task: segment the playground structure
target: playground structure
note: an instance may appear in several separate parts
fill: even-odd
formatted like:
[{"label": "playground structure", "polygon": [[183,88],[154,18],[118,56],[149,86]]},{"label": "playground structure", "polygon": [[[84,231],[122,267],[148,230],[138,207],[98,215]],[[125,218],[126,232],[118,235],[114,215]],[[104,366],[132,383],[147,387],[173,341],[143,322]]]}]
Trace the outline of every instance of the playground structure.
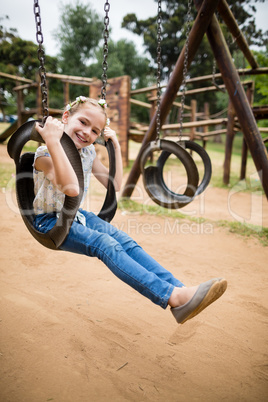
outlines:
[{"label": "playground structure", "polygon": [[[136,105],[148,109],[150,118],[154,114],[156,106],[155,86],[130,91],[130,77],[124,76],[108,80],[107,97],[109,105],[109,114],[112,126],[119,135],[121,146],[124,166],[128,166],[129,154],[128,146],[130,140],[142,143],[149,126],[148,124],[135,123],[131,121],[131,105]],[[232,143],[236,132],[242,131],[231,102],[229,102],[228,113],[227,117],[222,117],[227,111],[223,110],[211,116],[209,110],[209,103],[204,103],[203,110],[197,111],[197,101],[193,98],[190,105],[184,105],[185,110],[183,126],[183,137],[192,140],[201,140],[204,148],[208,139],[222,134],[226,136],[226,146],[223,179],[225,184],[229,184],[232,147]],[[9,75],[0,72],[0,76],[10,79],[28,83],[23,85],[18,85],[13,88],[17,95],[17,110],[18,120],[11,124],[1,136],[0,140],[4,141],[22,124],[35,115],[40,119],[42,115],[41,96],[37,75],[37,83],[23,78]],[[60,80],[63,85],[64,104],[70,102],[69,91],[70,85],[84,85],[88,95],[95,98],[99,96],[101,85],[101,81],[88,78],[47,73],[48,83],[50,78]],[[37,107],[25,110],[23,90],[36,90]],[[162,127],[163,137],[169,137],[178,138],[179,123],[166,123]],[[251,108],[256,120],[268,119],[268,106],[255,107]],[[246,80],[241,83],[245,88],[248,99],[251,105],[253,104],[254,88],[254,81]],[[244,141],[242,153],[240,179],[244,179],[246,175],[247,147]],[[219,90],[214,85],[186,91],[186,95],[196,95],[200,93]],[[238,70],[239,75],[268,74],[268,68],[258,68],[254,70]],[[186,83],[198,83],[212,80],[212,75],[189,79]],[[49,114],[56,117],[62,116],[62,109],[49,108]],[[134,98],[136,94],[147,93],[148,102],[143,102]],[[175,101],[172,108],[177,108],[179,114],[181,105],[180,101]],[[261,132],[268,133],[268,127],[259,128]],[[221,78],[221,74],[215,74],[216,79]],[[181,97],[181,92],[177,92],[177,97]],[[226,85],[218,85],[222,89]],[[210,130],[211,126],[216,129]]]},{"label": "playground structure", "polygon": [[[232,144],[235,132],[241,130],[244,135],[240,178],[245,178],[247,152],[249,148],[262,182],[266,196],[268,196],[268,164],[267,153],[255,120],[268,118],[268,107],[252,108],[254,88],[253,81],[240,81],[239,75],[248,76],[254,74],[268,74],[268,68],[259,68],[225,1],[219,1],[205,0],[204,2],[196,1],[196,6],[200,9],[189,36],[189,45],[188,68],[204,35],[206,32],[221,73],[211,76],[191,78],[188,82],[196,83],[215,78],[222,78],[224,85],[217,86],[214,85],[185,92],[192,95],[225,87],[229,96],[228,117],[209,116],[209,105],[205,103],[203,112],[197,111],[195,99],[191,101],[191,106],[184,106],[188,112],[189,122],[183,122],[183,136],[192,140],[202,139],[204,148],[208,137],[226,133],[226,148],[223,179],[226,185],[229,181]],[[140,174],[140,158],[146,144],[155,138],[156,121],[155,117],[156,97],[156,86],[132,91],[129,76],[108,79],[107,94],[107,99],[112,126],[118,133],[121,145],[124,166],[128,165],[128,143],[130,139],[142,143],[139,153],[134,163],[123,192],[123,196],[130,197]],[[33,116],[42,117],[42,111],[41,96],[39,76],[35,82],[19,77],[10,76],[0,72],[1,77],[17,80],[17,84],[14,88],[17,95],[17,108],[18,120],[1,135],[1,142],[6,139],[23,123]],[[177,135],[179,123],[169,123],[168,117],[172,106],[180,108],[180,104],[178,100],[181,95],[179,91],[182,81],[185,47],[179,57],[169,82],[161,99],[160,117],[162,125],[163,136],[172,136]],[[217,20],[214,14],[216,7],[252,68],[237,71],[233,63]],[[69,103],[69,85],[84,85],[88,93],[83,93],[94,98],[99,97],[102,82],[91,78],[79,77],[47,73],[47,79],[59,79],[63,84],[64,104]],[[131,122],[131,104],[147,108],[150,112],[151,121],[150,125],[142,125]],[[28,110],[24,108],[23,91],[32,89],[36,90],[36,108]],[[138,93],[148,93],[148,103],[132,98]],[[62,115],[62,110],[49,108],[49,114],[56,117]],[[208,131],[211,126],[215,126],[214,131]],[[262,132],[268,132],[263,127]]]}]

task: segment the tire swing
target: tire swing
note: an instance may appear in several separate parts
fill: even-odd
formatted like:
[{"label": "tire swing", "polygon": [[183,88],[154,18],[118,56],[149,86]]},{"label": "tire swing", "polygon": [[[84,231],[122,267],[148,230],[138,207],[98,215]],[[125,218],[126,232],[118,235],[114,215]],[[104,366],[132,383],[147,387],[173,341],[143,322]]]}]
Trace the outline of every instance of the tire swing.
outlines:
[{"label": "tire swing", "polygon": [[[65,196],[64,204],[59,216],[54,227],[46,233],[39,232],[34,226],[33,223],[35,216],[33,208],[34,192],[33,171],[34,153],[28,152],[21,155],[21,151],[26,143],[31,140],[38,142],[44,142],[42,138],[35,129],[36,120],[32,120],[24,124],[13,134],[8,143],[8,152],[10,156],[14,161],[16,165],[16,195],[19,209],[24,222],[27,228],[34,238],[41,244],[46,247],[57,251],[67,236],[81,202],[84,190],[84,179],[81,160],[79,153],[70,137],[64,132],[61,139],[61,144],[77,176],[80,191],[78,196],[74,197]],[[115,154],[112,142],[110,140],[106,143],[109,156],[109,179],[106,196],[101,210],[98,215],[104,220],[108,221],[112,219],[116,211],[117,205],[114,186],[113,182],[115,173]],[[44,63],[43,37],[41,27],[40,6],[39,8],[38,0],[34,0],[34,9],[36,24],[36,35],[39,46],[38,51],[38,56],[40,63],[39,73],[41,81],[43,116],[42,124],[44,124],[48,115],[47,96],[46,73]]]},{"label": "tire swing", "polygon": [[[147,145],[142,154],[140,164],[145,189],[152,200],[159,205],[169,209],[176,209],[184,207],[192,201],[197,189],[199,177],[197,168],[190,154],[180,145],[167,140],[161,139],[163,140],[152,141]],[[164,152],[167,160],[170,154],[175,155],[180,161],[186,170],[187,176],[187,186],[185,192],[182,194],[178,194],[170,190],[166,185],[163,179],[163,169],[164,163],[159,164],[158,161],[156,166],[146,166],[146,163],[155,151],[163,151],[160,158]]]},{"label": "tire swing", "polygon": [[[157,34],[157,62],[158,66],[157,73],[157,100],[156,123],[156,140],[151,142],[145,147],[140,160],[140,167],[143,178],[144,187],[152,200],[159,205],[169,209],[176,209],[184,207],[192,201],[197,189],[199,178],[197,168],[190,154],[178,143],[162,139],[160,139],[160,104],[161,90],[160,86],[161,72],[161,0],[158,0]],[[163,178],[163,167],[169,155],[174,154],[180,161],[186,170],[187,178],[187,183],[186,188],[183,194],[178,194],[170,190],[166,185]],[[156,166],[146,166],[147,161],[155,151],[163,151],[166,158],[156,164]]]},{"label": "tire swing", "polygon": [[[157,50],[158,73],[157,76],[157,107],[156,124],[157,140],[147,145],[141,157],[141,161],[140,165],[143,176],[143,180],[145,188],[150,197],[158,204],[167,208],[175,209],[183,207],[193,201],[195,197],[203,192],[209,183],[212,171],[210,158],[204,148],[198,144],[190,140],[184,141],[181,140],[182,134],[182,129],[183,113],[185,97],[186,78],[187,70],[190,23],[191,0],[188,2],[187,25],[184,66],[183,75],[183,89],[181,105],[180,126],[180,140],[176,143],[166,140],[159,140],[160,126],[160,96],[161,52],[161,0],[158,1],[157,38],[158,45]],[[178,194],[169,189],[165,183],[163,174],[164,166],[168,158],[173,153],[184,165],[187,175],[188,183],[184,194]],[[198,186],[199,177],[196,165],[191,156],[185,149],[189,149],[198,153],[202,160],[204,167],[204,176]],[[162,150],[155,166],[150,166],[144,167],[153,150]]]},{"label": "tire swing", "polygon": [[[193,141],[187,140],[184,141],[180,141],[179,144],[186,149],[189,149],[190,151],[194,151],[200,156],[203,163],[204,169],[204,173],[202,179],[195,192],[194,197],[201,194],[205,190],[209,183],[211,178],[212,172],[211,160],[210,160],[209,156],[203,147]],[[159,157],[157,163],[157,167],[159,172],[161,176],[161,181],[163,181],[163,186],[166,186],[163,176],[163,171],[164,165],[166,161],[170,155],[170,153],[164,150]]]},{"label": "tire swing", "polygon": [[64,241],[69,232],[69,230],[74,219],[82,198],[84,187],[84,180],[81,159],[77,150],[71,139],[65,132],[61,139],[61,144],[68,158],[74,169],[78,179],[80,191],[78,196],[74,197],[65,196],[64,204],[57,221],[54,227],[45,234],[36,230],[33,224],[35,216],[33,208],[33,201],[35,196],[34,191],[33,173],[34,153],[30,152],[25,153],[21,156],[22,149],[27,142],[31,140],[39,142],[44,142],[42,138],[35,129],[36,120],[32,120],[22,125],[12,136],[8,143],[8,152],[11,158],[13,158],[16,165],[16,195],[19,209],[24,222],[29,231],[36,240],[44,246],[53,250],[57,250]]}]

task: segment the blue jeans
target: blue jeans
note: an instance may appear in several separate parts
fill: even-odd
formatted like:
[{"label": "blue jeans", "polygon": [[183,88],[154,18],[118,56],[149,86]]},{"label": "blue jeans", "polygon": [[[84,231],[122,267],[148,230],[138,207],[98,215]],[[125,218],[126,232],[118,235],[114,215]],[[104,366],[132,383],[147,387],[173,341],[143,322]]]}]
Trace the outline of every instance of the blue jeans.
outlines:
[{"label": "blue jeans", "polygon": [[[66,239],[60,248],[62,250],[99,258],[116,276],[153,302],[165,309],[167,307],[170,296],[175,286],[180,287],[185,286],[150,256],[127,234],[101,219],[94,214],[80,209],[86,219],[86,226],[74,221]],[[49,214],[40,214],[35,217],[35,225],[36,229],[44,233],[48,231],[55,225],[57,218],[54,212]]]}]

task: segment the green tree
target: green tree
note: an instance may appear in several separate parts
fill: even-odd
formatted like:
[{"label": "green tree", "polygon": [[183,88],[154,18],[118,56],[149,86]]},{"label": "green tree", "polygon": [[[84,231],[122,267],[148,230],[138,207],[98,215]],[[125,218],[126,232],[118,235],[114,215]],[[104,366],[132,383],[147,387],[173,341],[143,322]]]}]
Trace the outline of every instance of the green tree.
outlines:
[{"label": "green tree", "polygon": [[[124,75],[129,75],[131,78],[132,89],[137,88],[142,88],[154,84],[155,78],[151,72],[150,63],[148,58],[139,55],[133,42],[123,39],[116,42],[109,40],[109,48],[107,61],[108,63],[108,70],[107,72],[108,78],[116,77]],[[88,70],[88,76],[95,77],[101,79],[103,58],[103,50],[100,46],[95,53],[96,63],[91,64]],[[138,106],[132,105],[131,110],[133,120],[134,119],[142,121],[148,121],[149,115],[148,110],[145,109]],[[147,101],[146,95],[140,94],[135,98],[143,101]]]},{"label": "green tree", "polygon": [[[179,2],[176,0],[162,0],[162,39],[161,43],[162,57],[162,80],[167,80],[173,69],[186,40],[187,24],[188,0],[182,0]],[[232,0],[228,0],[228,3],[249,44],[252,45],[263,46],[267,38],[267,34],[256,28],[254,17],[256,0],[244,0],[238,1]],[[123,27],[142,37],[144,41],[144,46],[155,63],[157,56],[157,8],[156,6],[154,16],[147,19],[138,19],[135,14],[129,14],[124,17],[122,24]],[[188,72],[188,77],[194,77],[211,74],[213,70],[214,57],[207,39],[205,35],[197,52]],[[213,92],[205,96],[201,94],[197,97],[200,105],[206,100],[211,102],[211,111],[213,112],[215,108],[217,95]],[[220,21],[223,32],[230,47],[230,51],[233,52],[237,50],[236,46],[226,26]],[[190,24],[192,25],[197,14],[197,11],[192,1],[191,14],[191,20]],[[186,102],[190,103],[190,98],[187,96]],[[199,85],[207,86],[207,82]],[[187,89],[192,88],[188,84]]]},{"label": "green tree", "polygon": [[58,28],[53,35],[60,45],[59,58],[59,67],[62,73],[81,76],[85,76],[87,72],[87,67],[94,54],[95,49],[97,48],[102,37],[103,27],[103,21],[95,11],[91,9],[90,4],[84,5],[77,0],[74,4],[61,4],[61,21]]},{"label": "green tree", "polygon": [[[163,77],[168,77],[172,71],[180,53],[185,43],[187,26],[188,0],[182,0],[179,2],[176,0],[162,0],[161,26],[162,36],[161,46],[162,52]],[[232,0],[228,0],[228,3],[249,44],[252,45],[263,46],[267,37],[267,33],[263,33],[262,30],[257,30],[254,18],[254,14],[256,10],[252,0],[242,0],[238,1]],[[136,34],[143,37],[145,49],[149,52],[153,60],[156,60],[157,40],[157,14],[145,20],[138,20],[135,14],[128,14],[123,19],[122,26]],[[208,74],[211,70],[213,57],[209,46],[205,36],[196,57],[196,61],[191,68],[191,75],[195,76]],[[197,11],[192,0],[191,14],[191,26],[197,14]],[[228,33],[228,29],[223,26],[223,31],[227,38],[227,42],[231,43],[232,39]]]},{"label": "green tree", "polygon": [[[60,46],[59,57],[59,64],[61,72],[66,74],[73,75],[101,78],[103,70],[102,66],[103,60],[103,38],[104,20],[92,9],[90,5],[81,5],[79,0],[74,4],[61,5],[61,22],[55,34]],[[123,39],[116,42],[111,39],[112,28],[110,27],[108,46],[108,70],[107,74],[108,78],[117,77],[123,75],[129,75],[132,79],[132,86],[136,88],[146,86],[152,79],[148,58],[139,55],[134,43]],[[83,92],[83,88],[70,86],[70,96],[73,98]],[[137,114],[141,113],[133,106],[132,110],[137,110]]]},{"label": "green tree", "polygon": [[[13,75],[17,75],[26,78],[34,80],[36,79],[36,73],[38,72],[39,64],[37,53],[38,47],[34,42],[21,39],[18,35],[17,30],[14,28],[6,29],[3,24],[3,20],[9,18],[7,17],[0,19],[0,71]],[[16,85],[15,81],[8,80],[2,78],[0,81],[1,86],[0,90],[1,104],[5,107],[14,104],[15,95],[12,89]],[[57,72],[57,59],[54,57],[46,56],[46,67],[48,71]],[[35,93],[31,96],[25,96],[25,106],[32,107],[35,103]]]},{"label": "green tree", "polygon": [[[132,79],[132,83],[133,87],[138,88],[145,86],[154,79],[150,74],[149,59],[138,54],[136,47],[134,43],[125,39],[115,42],[110,39],[109,44],[108,56],[107,60],[108,64],[108,75],[110,78],[128,74]],[[96,63],[91,64],[88,70],[90,76],[94,76],[100,79],[102,74],[103,52],[102,47],[99,47],[95,53]]]},{"label": "green tree", "polygon": [[[255,83],[256,93],[254,102],[257,104],[262,105],[268,105],[268,76],[267,74],[265,75],[257,75],[255,78]],[[265,51],[254,51],[254,54],[260,67],[267,67],[268,65],[268,43]]]}]

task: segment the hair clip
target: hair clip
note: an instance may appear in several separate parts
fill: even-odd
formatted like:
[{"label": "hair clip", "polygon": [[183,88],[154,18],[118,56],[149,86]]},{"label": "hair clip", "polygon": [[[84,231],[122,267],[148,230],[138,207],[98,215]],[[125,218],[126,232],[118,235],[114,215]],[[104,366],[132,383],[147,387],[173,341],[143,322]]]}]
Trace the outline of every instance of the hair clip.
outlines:
[{"label": "hair clip", "polygon": [[72,107],[78,103],[83,103],[87,101],[87,97],[83,96],[76,97],[76,99],[74,102],[67,104],[66,109],[66,111],[69,111]]},{"label": "hair clip", "polygon": [[107,109],[107,104],[105,99],[100,99],[98,102],[98,103],[101,107],[105,109],[106,107]]},{"label": "hair clip", "polygon": [[82,103],[87,101],[87,98],[84,96],[80,96],[76,98],[76,102],[81,102]]}]

